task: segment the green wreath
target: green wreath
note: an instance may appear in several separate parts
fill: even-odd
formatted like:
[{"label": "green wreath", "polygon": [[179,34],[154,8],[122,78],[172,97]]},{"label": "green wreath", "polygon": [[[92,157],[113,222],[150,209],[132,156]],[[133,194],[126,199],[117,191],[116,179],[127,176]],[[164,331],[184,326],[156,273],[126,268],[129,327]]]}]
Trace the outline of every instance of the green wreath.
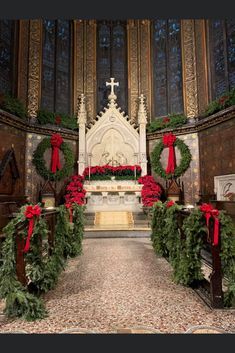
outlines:
[{"label": "green wreath", "polygon": [[192,157],[191,153],[188,147],[183,141],[178,138],[176,138],[176,140],[174,144],[179,150],[181,154],[181,160],[179,166],[176,167],[174,173],[171,173],[167,174],[165,170],[164,170],[160,161],[160,158],[162,153],[165,146],[161,140],[155,147],[151,154],[151,163],[153,167],[155,173],[165,179],[170,179],[174,177],[176,178],[179,177],[184,174],[184,173],[188,168],[190,164]]},{"label": "green wreath", "polygon": [[44,154],[47,149],[52,147],[51,146],[50,137],[46,138],[44,138],[39,144],[33,154],[33,159],[32,161],[35,166],[37,171],[39,175],[41,175],[44,179],[52,181],[58,181],[63,179],[69,176],[73,173],[74,161],[74,156],[72,151],[68,144],[66,142],[62,142],[60,149],[62,152],[64,156],[65,162],[63,168],[55,173],[53,173],[49,170],[47,169],[44,158]]}]

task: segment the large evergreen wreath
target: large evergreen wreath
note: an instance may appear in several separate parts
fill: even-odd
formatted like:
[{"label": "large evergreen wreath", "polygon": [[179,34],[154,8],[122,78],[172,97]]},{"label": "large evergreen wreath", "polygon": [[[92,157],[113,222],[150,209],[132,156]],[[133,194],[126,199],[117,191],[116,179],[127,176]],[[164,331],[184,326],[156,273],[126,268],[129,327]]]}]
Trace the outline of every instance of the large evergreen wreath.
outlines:
[{"label": "large evergreen wreath", "polygon": [[58,181],[63,179],[71,175],[73,171],[74,163],[74,156],[72,151],[68,144],[66,142],[62,142],[60,149],[62,152],[64,156],[65,161],[64,165],[61,169],[56,171],[56,173],[51,172],[46,166],[46,164],[44,158],[44,154],[47,149],[52,147],[51,146],[50,137],[46,138],[44,138],[39,144],[34,152],[33,157],[33,162],[35,166],[37,171],[44,179],[52,181]]},{"label": "large evergreen wreath", "polygon": [[157,144],[151,154],[151,162],[155,173],[165,179],[170,179],[174,177],[179,177],[184,174],[184,173],[188,168],[190,164],[192,157],[191,153],[188,146],[181,140],[177,137],[176,140],[174,144],[174,146],[178,148],[181,154],[181,160],[179,165],[175,168],[174,173],[171,173],[167,174],[165,170],[164,170],[160,161],[161,155],[165,147],[162,140]]}]

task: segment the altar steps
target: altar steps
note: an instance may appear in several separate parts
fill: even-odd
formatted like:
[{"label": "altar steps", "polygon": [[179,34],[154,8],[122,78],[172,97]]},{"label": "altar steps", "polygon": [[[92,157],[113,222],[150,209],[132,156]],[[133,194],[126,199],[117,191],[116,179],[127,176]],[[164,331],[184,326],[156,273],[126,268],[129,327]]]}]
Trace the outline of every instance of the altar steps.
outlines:
[{"label": "altar steps", "polygon": [[141,231],[150,231],[150,224],[144,213],[136,212],[135,213],[129,212],[98,212],[96,213],[85,213],[85,231],[92,231],[90,232],[99,231]]}]

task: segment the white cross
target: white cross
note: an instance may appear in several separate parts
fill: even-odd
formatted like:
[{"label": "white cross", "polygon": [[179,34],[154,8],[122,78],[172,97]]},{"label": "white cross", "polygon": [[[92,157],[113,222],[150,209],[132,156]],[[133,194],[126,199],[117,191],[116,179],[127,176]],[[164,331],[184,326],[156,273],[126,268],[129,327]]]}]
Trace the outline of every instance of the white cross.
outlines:
[{"label": "white cross", "polygon": [[111,86],[111,95],[114,95],[114,86],[119,86],[119,82],[114,83],[115,78],[110,78],[111,82],[106,82],[106,86]]}]

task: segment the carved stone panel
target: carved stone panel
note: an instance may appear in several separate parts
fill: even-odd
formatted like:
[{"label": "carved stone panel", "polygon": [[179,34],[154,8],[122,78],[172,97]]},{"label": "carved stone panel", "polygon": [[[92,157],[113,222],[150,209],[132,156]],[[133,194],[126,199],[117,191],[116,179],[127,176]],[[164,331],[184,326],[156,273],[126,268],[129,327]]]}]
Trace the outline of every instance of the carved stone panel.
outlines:
[{"label": "carved stone panel", "polygon": [[208,87],[207,64],[207,56],[206,47],[205,20],[199,19],[195,21],[195,43],[196,51],[195,49],[196,57],[197,79],[198,102],[198,110],[199,114],[203,112],[208,104]]},{"label": "carved stone panel", "polygon": [[84,38],[85,48],[85,55],[84,78],[84,88],[86,99],[87,104],[86,106],[88,114],[88,118],[93,118],[96,114],[96,20],[86,20],[85,23],[85,34]]},{"label": "carved stone panel", "polygon": [[182,58],[183,68],[184,98],[185,114],[189,117],[193,117],[198,115],[198,102],[197,81],[196,64],[195,41],[195,35],[194,20],[182,20],[181,24],[182,26]]},{"label": "carved stone panel", "polygon": [[28,87],[28,113],[31,118],[35,118],[37,115],[37,111],[39,107],[40,103],[40,96],[41,78],[41,74],[42,44],[42,24],[41,20],[30,20],[30,24],[29,47],[29,64]]},{"label": "carved stone panel", "polygon": [[19,50],[18,71],[18,93],[17,95],[20,100],[26,105],[27,104],[28,86],[28,65],[29,43],[29,20],[19,20]]},{"label": "carved stone panel", "polygon": [[151,74],[150,69],[151,66],[150,61],[150,20],[139,20],[140,32],[139,44],[140,58],[140,92],[142,95],[143,93],[146,98],[146,104],[148,111],[151,111],[151,85],[150,78]]},{"label": "carved stone panel", "polygon": [[84,21],[82,20],[74,20],[74,112],[77,113],[78,103],[78,99],[81,94],[84,93]]}]

